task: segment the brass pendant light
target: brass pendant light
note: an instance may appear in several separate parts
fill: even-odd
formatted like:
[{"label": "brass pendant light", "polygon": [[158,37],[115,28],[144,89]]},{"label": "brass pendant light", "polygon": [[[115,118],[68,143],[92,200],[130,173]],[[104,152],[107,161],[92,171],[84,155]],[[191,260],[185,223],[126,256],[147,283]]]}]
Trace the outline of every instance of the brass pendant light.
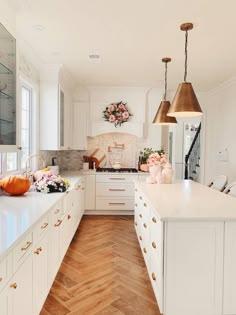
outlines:
[{"label": "brass pendant light", "polygon": [[185,31],[185,63],[184,82],[180,83],[167,115],[171,117],[187,117],[198,116],[203,114],[201,108],[194,91],[191,83],[190,82],[186,82],[187,74],[187,53],[188,35],[188,31],[192,29],[194,24],[190,23],[185,23],[180,26],[181,31]]},{"label": "brass pendant light", "polygon": [[177,122],[175,118],[176,117],[171,117],[167,116],[167,113],[170,107],[170,102],[166,100],[167,88],[167,63],[171,61],[171,58],[167,57],[163,58],[162,57],[162,62],[165,63],[165,85],[164,100],[162,100],[160,104],[157,112],[153,121],[153,124],[164,125],[176,124]]}]

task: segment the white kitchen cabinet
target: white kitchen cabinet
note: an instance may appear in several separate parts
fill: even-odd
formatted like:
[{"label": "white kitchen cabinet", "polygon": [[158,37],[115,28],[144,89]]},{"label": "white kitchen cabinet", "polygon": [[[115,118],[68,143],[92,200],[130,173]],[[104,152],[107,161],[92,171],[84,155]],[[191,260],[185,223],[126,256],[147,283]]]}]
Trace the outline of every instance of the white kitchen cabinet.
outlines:
[{"label": "white kitchen cabinet", "polygon": [[85,211],[90,210],[94,211],[96,208],[96,175],[94,174],[87,174],[85,177],[85,184],[86,188],[85,193]]},{"label": "white kitchen cabinet", "polygon": [[33,255],[33,299],[34,303],[33,308],[33,312],[35,315],[39,314],[48,293],[48,289],[49,263],[49,228],[50,230],[49,221],[49,215],[43,219],[35,229],[33,235],[34,235],[35,245],[32,253]]},{"label": "white kitchen cabinet", "polygon": [[8,286],[0,292],[0,315],[12,315],[12,289]]},{"label": "white kitchen cabinet", "polygon": [[74,206],[77,212],[77,222],[76,224],[78,225],[84,213],[85,209],[85,179],[84,177],[75,185],[74,198]]},{"label": "white kitchen cabinet", "polygon": [[[29,255],[19,268],[10,281],[9,286],[13,293],[8,297],[10,298],[8,302],[12,304],[12,315],[17,315],[21,314],[28,315],[33,315],[33,282],[32,271],[33,273],[32,266],[33,266],[32,261],[32,255]],[[11,300],[12,297],[12,302]]]},{"label": "white kitchen cabinet", "polygon": [[224,241],[225,245],[225,249],[224,253],[225,257],[224,264],[224,299],[223,303],[224,307],[224,314],[231,315],[236,314],[236,299],[235,295],[236,273],[236,267],[235,269],[236,263],[236,222],[225,222],[225,239]]},{"label": "white kitchen cabinet", "polygon": [[74,102],[73,105],[73,149],[76,150],[87,150],[87,125],[88,117],[87,113],[88,107],[88,103],[86,102]]},{"label": "white kitchen cabinet", "polygon": [[115,211],[118,213],[117,211],[134,211],[134,185],[133,180],[137,178],[135,175],[120,173],[118,174],[102,174],[96,175],[96,210],[103,211]]}]

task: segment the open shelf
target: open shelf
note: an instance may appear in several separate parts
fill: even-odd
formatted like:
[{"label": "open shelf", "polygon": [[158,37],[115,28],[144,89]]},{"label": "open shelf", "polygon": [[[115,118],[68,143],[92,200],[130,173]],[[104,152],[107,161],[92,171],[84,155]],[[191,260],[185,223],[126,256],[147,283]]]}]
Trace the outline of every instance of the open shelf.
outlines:
[{"label": "open shelf", "polygon": [[2,91],[0,91],[0,99],[13,99],[13,97]]},{"label": "open shelf", "polygon": [[0,74],[13,74],[13,73],[9,68],[4,65],[5,64],[0,63]]}]

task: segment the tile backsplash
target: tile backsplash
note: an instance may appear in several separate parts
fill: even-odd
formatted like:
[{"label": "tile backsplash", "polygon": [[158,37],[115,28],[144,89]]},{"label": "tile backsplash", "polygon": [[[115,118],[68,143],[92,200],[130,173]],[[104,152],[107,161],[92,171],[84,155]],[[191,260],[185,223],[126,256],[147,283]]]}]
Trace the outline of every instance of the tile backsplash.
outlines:
[{"label": "tile backsplash", "polygon": [[108,133],[94,137],[88,137],[88,151],[74,151],[76,150],[68,151],[41,151],[40,153],[45,159],[47,165],[51,165],[53,156],[57,158],[57,163],[61,170],[77,170],[82,168],[82,163],[83,155],[88,155],[92,153],[96,148],[99,148],[99,156],[105,154],[107,158],[106,161],[105,166],[109,166],[109,161],[108,146],[114,146],[114,141],[118,144],[124,144],[124,149],[120,150],[121,160],[121,167],[138,167],[138,162],[139,152],[149,145],[147,139],[140,138],[133,135],[122,133]]}]

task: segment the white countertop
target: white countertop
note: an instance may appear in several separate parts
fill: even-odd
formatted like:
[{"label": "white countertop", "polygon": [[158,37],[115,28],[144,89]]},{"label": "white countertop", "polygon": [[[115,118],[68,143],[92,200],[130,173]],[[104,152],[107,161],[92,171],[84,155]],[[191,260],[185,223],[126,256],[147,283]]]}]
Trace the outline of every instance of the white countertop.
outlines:
[{"label": "white countertop", "polygon": [[[51,193],[47,194],[38,192],[28,192],[21,196],[12,196],[5,194],[0,194],[0,257],[13,247],[16,241],[18,241],[29,229],[33,227],[46,212],[58,201],[64,196],[64,193]],[[70,190],[78,180],[81,175],[79,176],[78,172],[67,172],[60,175],[70,180],[71,185]]]},{"label": "white countertop", "polygon": [[188,180],[183,181],[179,181],[172,184],[148,184],[144,182],[136,181],[136,183],[151,204],[156,210],[160,219],[163,220],[210,220],[221,221],[236,220],[236,198],[225,194],[201,184]]}]

